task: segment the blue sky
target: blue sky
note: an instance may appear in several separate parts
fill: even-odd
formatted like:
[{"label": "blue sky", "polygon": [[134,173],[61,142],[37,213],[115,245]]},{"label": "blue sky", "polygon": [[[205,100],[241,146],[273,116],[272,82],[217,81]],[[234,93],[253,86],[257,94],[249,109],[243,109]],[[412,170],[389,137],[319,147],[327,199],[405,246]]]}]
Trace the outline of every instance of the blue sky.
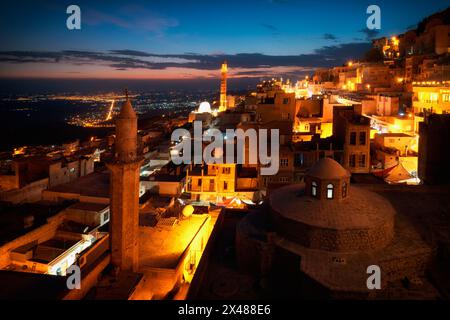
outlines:
[{"label": "blue sky", "polygon": [[[0,6],[1,13],[0,26],[0,53],[22,51],[22,63],[7,61],[0,62],[5,71],[0,76],[25,75],[27,71],[37,73],[72,76],[77,72],[88,76],[94,72],[105,72],[107,65],[83,65],[79,54],[75,65],[79,68],[73,68],[73,57],[56,58],[51,62],[36,58],[36,53],[32,56],[35,61],[24,57],[23,52],[51,52],[55,53],[63,51],[106,52],[113,50],[130,50],[154,54],[151,59],[186,59],[185,54],[190,54],[193,61],[199,61],[199,56],[212,56],[250,54],[281,57],[285,56],[314,55],[322,48],[346,48],[349,43],[356,49],[353,54],[347,51],[335,61],[348,58],[361,53],[362,45],[370,40],[365,33],[368,5],[375,4],[381,7],[381,29],[377,36],[389,36],[403,32],[423,18],[448,6],[448,2],[442,0],[384,1],[328,1],[277,0],[225,1],[153,1],[76,1],[48,1],[2,0]],[[80,5],[82,30],[70,31],[66,28],[66,7],[71,4]],[[126,64],[114,64],[114,71],[122,71],[124,75],[128,69]],[[293,63],[267,63],[272,67],[294,67]],[[151,73],[163,77],[164,68]],[[139,77],[145,77],[145,70],[140,70]],[[308,63],[297,67],[311,67]],[[107,76],[114,76],[118,72],[111,72]],[[191,64],[187,69],[196,69]],[[245,71],[251,67],[246,65]],[[263,60],[258,66],[264,65]]]}]

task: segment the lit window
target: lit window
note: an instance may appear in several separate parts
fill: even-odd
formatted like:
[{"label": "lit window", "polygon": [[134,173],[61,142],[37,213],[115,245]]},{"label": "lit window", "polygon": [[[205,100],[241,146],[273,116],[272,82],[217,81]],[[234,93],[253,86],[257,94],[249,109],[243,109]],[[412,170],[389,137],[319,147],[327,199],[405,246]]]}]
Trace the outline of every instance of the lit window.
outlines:
[{"label": "lit window", "polygon": [[327,197],[328,199],[332,199],[333,197],[333,188],[334,188],[333,184],[328,184],[327,187]]},{"label": "lit window", "polygon": [[288,160],[289,159],[283,158],[281,159],[280,160],[280,166],[283,167],[288,167]]},{"label": "lit window", "polygon": [[314,181],[313,180],[312,185],[311,192],[312,196],[316,197],[317,195],[317,183]]},{"label": "lit window", "polygon": [[309,123],[306,123],[305,126],[305,131],[308,132],[310,131],[310,127]]}]

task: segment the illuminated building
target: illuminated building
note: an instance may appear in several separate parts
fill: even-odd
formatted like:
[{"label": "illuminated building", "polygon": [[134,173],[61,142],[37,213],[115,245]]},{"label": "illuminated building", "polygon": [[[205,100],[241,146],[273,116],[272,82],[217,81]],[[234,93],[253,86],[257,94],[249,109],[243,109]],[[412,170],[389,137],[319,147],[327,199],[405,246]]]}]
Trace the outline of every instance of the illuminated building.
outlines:
[{"label": "illuminated building", "polygon": [[119,114],[116,119],[116,135],[114,160],[107,165],[111,173],[111,215],[112,217],[110,226],[111,246],[111,260],[113,265],[122,271],[138,271],[139,258],[139,176],[142,161],[137,153],[137,117],[127,96]]},{"label": "illuminated building", "polygon": [[356,69],[356,73],[355,88],[359,90],[363,90],[367,88],[367,85],[369,85],[369,89],[382,88],[387,88],[391,86],[392,77],[391,72],[388,66],[383,64],[371,63],[360,63]]},{"label": "illuminated building", "polygon": [[286,93],[282,91],[280,92],[272,93],[261,99],[258,104],[256,110],[256,120],[259,122],[264,123],[272,121],[281,120],[283,121],[288,120],[293,122],[295,114],[296,108],[296,102],[295,93]]},{"label": "illuminated building", "polygon": [[[39,208],[44,204],[28,205],[27,222],[28,233],[22,231],[13,238],[5,242],[0,246],[0,274],[7,271],[10,278],[20,277],[24,284],[32,284],[34,280],[39,280],[42,285],[28,288],[31,292],[26,292],[26,286],[18,288],[22,297],[35,294],[35,298],[41,299],[40,293],[47,290],[46,286],[51,284],[50,279],[62,278],[61,285],[54,287],[52,299],[81,299],[96,283],[99,275],[109,262],[109,256],[107,252],[109,248],[109,234],[99,229],[108,222],[110,217],[108,205],[83,202],[79,202],[68,207],[49,217],[42,222],[39,216],[39,211],[45,210],[48,214],[53,211],[52,206],[56,208],[64,206],[60,204]],[[67,269],[73,265],[77,265],[83,274],[81,281],[82,290],[68,290],[66,282]],[[10,226],[10,232],[15,229]]]},{"label": "illuminated building", "polygon": [[379,134],[375,134],[374,141],[375,154],[374,165],[376,169],[372,170],[372,173],[377,176],[381,177],[387,182],[393,184],[398,183],[417,184],[421,181],[418,178],[417,137],[401,133],[383,133]]},{"label": "illuminated building", "polygon": [[38,155],[22,156],[17,156],[9,163],[8,167],[0,171],[0,200],[16,203],[38,201],[42,199],[42,192],[49,188],[75,181],[81,177],[91,174],[94,170],[94,163],[98,153],[91,150],[83,150],[84,154],[78,152],[65,157],[62,150],[58,150],[43,156]]},{"label": "illuminated building", "polygon": [[226,61],[222,64],[221,69],[221,75],[220,94],[220,100],[219,111],[221,112],[227,110],[227,73],[228,69],[227,67],[227,63]]},{"label": "illuminated building", "polygon": [[228,198],[236,197],[236,164],[225,164],[209,164],[202,166],[199,165],[187,171],[186,182],[186,192],[191,193],[191,197],[196,200],[211,201],[215,203],[219,203]]},{"label": "illuminated building", "polygon": [[382,116],[394,116],[398,114],[399,110],[399,106],[400,98],[398,94],[381,93],[376,96],[376,111],[377,115]]},{"label": "illuminated building", "polygon": [[188,117],[188,122],[201,121],[202,121],[203,125],[205,126],[209,126],[215,113],[211,108],[210,103],[206,101],[203,101],[196,110],[190,113]]},{"label": "illuminated building", "polygon": [[426,81],[422,82],[413,82],[413,91],[414,95],[413,100],[413,106],[415,114],[425,113],[427,112],[441,114],[450,112],[450,82],[446,81],[447,82],[442,83],[438,81]]}]

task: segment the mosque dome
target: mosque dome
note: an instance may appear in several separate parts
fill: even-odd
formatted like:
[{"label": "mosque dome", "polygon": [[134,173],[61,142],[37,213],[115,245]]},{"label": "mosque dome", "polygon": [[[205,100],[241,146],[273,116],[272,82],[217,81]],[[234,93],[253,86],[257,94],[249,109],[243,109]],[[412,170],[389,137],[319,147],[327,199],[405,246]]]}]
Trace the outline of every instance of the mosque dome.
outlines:
[{"label": "mosque dome", "polygon": [[197,111],[199,113],[210,113],[212,112],[211,107],[209,102],[205,101],[203,102],[201,102]]},{"label": "mosque dome", "polygon": [[342,179],[350,177],[350,173],[337,162],[330,158],[326,157],[319,160],[306,174],[311,177],[314,177],[320,179],[335,180]]},{"label": "mosque dome", "polygon": [[331,251],[350,252],[382,248],[388,245],[393,238],[394,230],[394,217],[395,211],[389,202],[378,194],[353,185],[350,192],[350,173],[334,160],[327,158],[323,158],[316,163],[305,176],[305,182],[303,183],[286,186],[273,191],[269,198],[271,213],[278,234],[307,248]]}]

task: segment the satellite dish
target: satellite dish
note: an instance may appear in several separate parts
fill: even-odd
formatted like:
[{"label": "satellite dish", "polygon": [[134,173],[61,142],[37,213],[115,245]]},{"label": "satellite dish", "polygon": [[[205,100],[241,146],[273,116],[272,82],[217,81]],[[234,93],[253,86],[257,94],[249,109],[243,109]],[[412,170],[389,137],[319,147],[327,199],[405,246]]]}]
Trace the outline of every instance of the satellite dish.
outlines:
[{"label": "satellite dish", "polygon": [[189,217],[193,214],[194,210],[194,207],[191,205],[187,205],[183,208],[182,213],[182,215],[185,217]]}]

